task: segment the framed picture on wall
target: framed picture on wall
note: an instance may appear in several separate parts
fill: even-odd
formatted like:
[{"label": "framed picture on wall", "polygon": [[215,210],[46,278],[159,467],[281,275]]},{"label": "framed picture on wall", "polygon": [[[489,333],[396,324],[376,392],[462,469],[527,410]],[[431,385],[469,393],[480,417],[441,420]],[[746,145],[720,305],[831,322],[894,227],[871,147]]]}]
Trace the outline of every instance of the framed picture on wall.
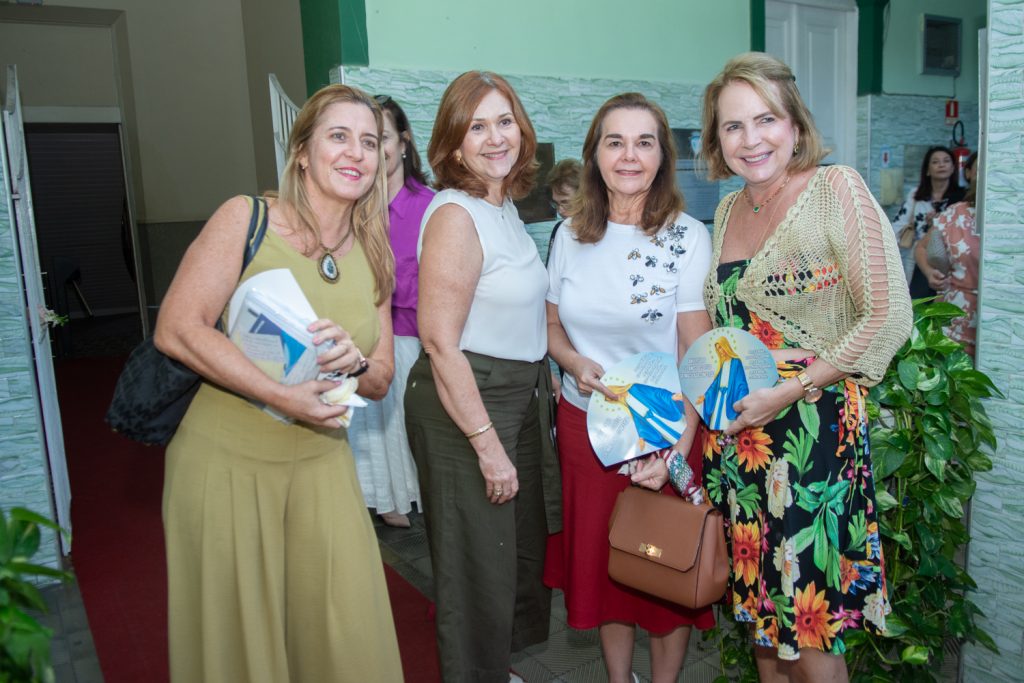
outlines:
[{"label": "framed picture on wall", "polygon": [[521,219],[527,224],[553,220],[556,218],[556,214],[549,189],[544,181],[554,165],[554,150],[553,143],[538,142],[535,157],[540,166],[535,177],[537,182],[529,195],[515,202]]}]

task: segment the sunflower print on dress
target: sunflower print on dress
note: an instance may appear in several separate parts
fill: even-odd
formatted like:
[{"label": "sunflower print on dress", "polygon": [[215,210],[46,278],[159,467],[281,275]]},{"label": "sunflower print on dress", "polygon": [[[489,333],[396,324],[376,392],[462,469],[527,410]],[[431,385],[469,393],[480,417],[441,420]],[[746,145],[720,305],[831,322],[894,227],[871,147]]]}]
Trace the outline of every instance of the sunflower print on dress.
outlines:
[{"label": "sunflower print on dress", "polygon": [[[747,429],[731,437],[711,431],[703,443],[704,483],[708,499],[726,515],[732,560],[731,601],[735,620],[753,624],[756,645],[777,648],[780,659],[797,659],[802,647],[839,655],[845,652],[845,634],[854,628],[883,633],[889,606],[878,526],[865,403],[866,389],[843,380],[825,389],[822,398],[812,405],[799,400],[766,426]],[[714,317],[716,326],[741,327],[773,349],[798,347],[735,298],[736,285],[746,266],[746,261],[720,264],[717,274],[722,295]],[[780,382],[802,371],[811,359],[779,363]]]}]

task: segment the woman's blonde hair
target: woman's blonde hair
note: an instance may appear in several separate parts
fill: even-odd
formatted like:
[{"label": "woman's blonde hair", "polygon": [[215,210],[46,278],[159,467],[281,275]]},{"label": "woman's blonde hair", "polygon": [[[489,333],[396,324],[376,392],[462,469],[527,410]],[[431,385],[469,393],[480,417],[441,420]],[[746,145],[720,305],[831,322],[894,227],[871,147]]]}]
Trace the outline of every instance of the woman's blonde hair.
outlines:
[{"label": "woman's blonde hair", "polygon": [[[321,228],[309,201],[303,180],[304,173],[298,159],[305,152],[316,128],[328,107],[337,103],[355,103],[365,105],[373,114],[379,138],[383,130],[382,111],[371,96],[356,88],[333,83],[321,89],[308,99],[296,117],[289,136],[288,156],[282,175],[278,199],[292,208],[299,221],[296,231],[312,237],[314,245],[320,242]],[[378,156],[378,167],[369,191],[357,200],[351,215],[351,230],[361,246],[374,275],[377,306],[381,304],[392,294],[395,283],[395,265],[388,235],[386,166],[382,144],[378,144],[376,152]]]},{"label": "woman's blonde hair", "polygon": [[572,207],[568,213],[572,220],[572,227],[580,243],[596,243],[602,239],[606,231],[610,208],[608,190],[597,162],[597,155],[603,132],[604,121],[611,112],[620,109],[648,111],[656,122],[657,138],[662,156],[661,163],[646,197],[639,226],[647,235],[652,235],[673,220],[685,207],[684,199],[675,182],[676,149],[667,118],[660,106],[639,93],[631,92],[617,95],[606,101],[597,112],[586,135],[583,148],[583,165],[579,189],[572,199]]},{"label": "woman's blonde hair", "polygon": [[748,52],[730,59],[721,72],[706,87],[703,100],[701,148],[700,156],[706,165],[710,180],[726,179],[735,175],[725,162],[719,132],[718,100],[725,87],[731,83],[742,82],[750,86],[776,116],[790,119],[798,130],[797,147],[788,166],[789,173],[797,173],[816,167],[828,153],[814,122],[813,117],[800,95],[791,69],[778,59],[761,52]]}]

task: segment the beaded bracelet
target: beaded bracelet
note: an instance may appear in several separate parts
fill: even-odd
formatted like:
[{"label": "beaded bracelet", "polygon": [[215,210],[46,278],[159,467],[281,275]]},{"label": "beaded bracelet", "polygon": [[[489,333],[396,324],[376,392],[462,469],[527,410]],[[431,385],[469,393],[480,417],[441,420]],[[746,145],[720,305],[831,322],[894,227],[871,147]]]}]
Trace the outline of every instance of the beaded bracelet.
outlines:
[{"label": "beaded bracelet", "polygon": [[465,437],[470,440],[471,440],[485,433],[493,428],[493,422],[491,421],[485,425],[474,431],[467,433],[465,433]]}]

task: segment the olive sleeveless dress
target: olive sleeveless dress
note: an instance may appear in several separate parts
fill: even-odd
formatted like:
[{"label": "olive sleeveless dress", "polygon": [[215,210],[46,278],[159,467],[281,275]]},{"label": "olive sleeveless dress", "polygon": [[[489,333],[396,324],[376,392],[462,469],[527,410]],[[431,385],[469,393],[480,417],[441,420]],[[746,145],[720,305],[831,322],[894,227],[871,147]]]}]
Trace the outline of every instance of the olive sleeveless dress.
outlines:
[{"label": "olive sleeveless dress", "polygon": [[[274,683],[333,681],[402,681],[401,665],[376,536],[363,501],[345,431],[279,422],[243,398],[204,382],[167,450],[163,505],[167,552],[171,679],[177,683],[240,681]],[[349,332],[363,353],[368,355],[380,336],[371,269],[358,243],[339,261],[340,281],[332,286],[319,277],[315,262],[298,253],[271,229],[241,280],[274,268],[290,268],[317,315],[331,319]]]}]

